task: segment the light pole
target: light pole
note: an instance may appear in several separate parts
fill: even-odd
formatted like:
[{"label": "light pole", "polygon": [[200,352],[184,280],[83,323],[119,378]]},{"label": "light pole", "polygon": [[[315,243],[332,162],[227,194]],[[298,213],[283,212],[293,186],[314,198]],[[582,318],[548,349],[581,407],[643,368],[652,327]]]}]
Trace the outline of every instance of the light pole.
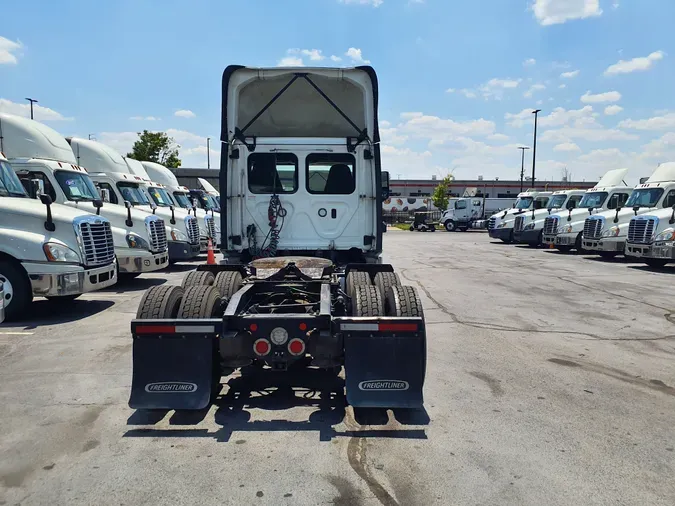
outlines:
[{"label": "light pole", "polygon": [[530,149],[530,148],[525,146],[521,146],[516,149],[520,149],[522,154],[521,159],[521,163],[520,184],[520,191],[522,194],[523,190],[524,166],[524,151]]},{"label": "light pole", "polygon": [[207,169],[210,169],[210,137],[208,137],[206,138],[207,144]]},{"label": "light pole", "polygon": [[34,118],[33,111],[33,103],[37,103],[38,101],[38,100],[30,98],[26,98],[26,100],[30,102],[30,118],[32,119]]},{"label": "light pole", "polygon": [[534,131],[533,150],[532,173],[532,184],[534,188],[535,182],[535,174],[536,152],[537,127],[538,113],[542,111],[539,109],[537,109],[532,112],[535,116],[534,125]]}]

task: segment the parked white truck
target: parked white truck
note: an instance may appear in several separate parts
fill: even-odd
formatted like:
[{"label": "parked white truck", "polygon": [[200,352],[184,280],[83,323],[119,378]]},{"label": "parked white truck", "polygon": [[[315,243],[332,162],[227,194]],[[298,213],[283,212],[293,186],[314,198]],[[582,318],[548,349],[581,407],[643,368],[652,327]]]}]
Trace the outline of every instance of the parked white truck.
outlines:
[{"label": "parked white truck", "polygon": [[545,208],[553,192],[530,189],[525,192],[519,193],[513,208],[499,212],[490,217],[488,221],[488,230],[491,238],[499,239],[506,243],[512,242],[514,238],[514,226],[516,217],[523,215],[529,210],[535,210]]},{"label": "parked white truck", "polygon": [[110,221],[119,274],[131,277],[165,268],[168,264],[167,242],[164,222],[157,216],[133,209],[130,203],[123,206],[105,205],[99,209],[94,204],[100,201],[100,194],[85,168],[78,166],[69,144],[59,133],[39,122],[0,112],[0,129],[2,133],[4,151],[19,179],[28,183],[35,178],[43,182],[45,192],[54,202],[67,205],[85,212],[99,213]]},{"label": "parked white truck", "polygon": [[[0,288],[4,317],[8,320],[17,319],[26,312],[34,296],[57,300],[71,300],[84,293],[108,287],[117,281],[113,240],[110,223],[105,217],[53,203],[51,198],[39,190],[41,185],[31,181],[30,189],[42,202],[30,198],[4,155],[0,153]],[[0,146],[4,146],[2,129],[0,129]]]},{"label": "parked white truck", "polygon": [[532,210],[515,218],[514,225],[514,242],[523,243],[535,247],[541,244],[545,219],[553,213],[563,209],[575,209],[579,204],[587,190],[571,189],[569,190],[562,190],[554,192],[549,200],[545,209]]},{"label": "parked white truck", "polygon": [[92,179],[101,190],[105,190],[111,204],[123,206],[125,201],[131,202],[135,209],[159,216],[165,222],[168,245],[169,262],[173,263],[192,259],[199,255],[199,230],[197,218],[180,209],[174,211],[172,203],[160,198],[154,199],[149,191],[151,184],[140,177],[130,173],[129,166],[123,157],[113,149],[99,142],[75,137],[65,138],[70,145],[78,164],[86,167]]},{"label": "parked white truck", "polygon": [[545,218],[544,223],[542,239],[544,246],[553,247],[561,251],[569,251],[573,249],[582,250],[582,235],[586,217],[597,213],[622,207],[628,198],[631,190],[623,181],[629,169],[615,169],[607,172],[593,188],[587,190],[577,208],[557,213]]},{"label": "parked white truck", "polygon": [[603,256],[613,256],[622,252],[629,256],[642,257],[650,266],[662,266],[672,259],[672,231],[673,225],[672,216],[675,203],[675,162],[662,163],[647,181],[636,186],[622,210],[600,214],[587,221],[584,228],[584,247]]},{"label": "parked white truck", "polygon": [[[187,210],[191,209],[198,219],[202,237],[204,238],[204,248],[206,248],[206,238],[211,237],[219,247],[221,243],[220,228],[221,217],[219,213],[214,210],[207,211],[195,205],[190,195],[190,190],[186,187],[180,185],[175,175],[166,167],[160,164],[152,162],[142,162],[142,166],[150,180],[163,184],[165,186],[176,205]],[[135,167],[134,172],[139,172],[141,168]]]}]

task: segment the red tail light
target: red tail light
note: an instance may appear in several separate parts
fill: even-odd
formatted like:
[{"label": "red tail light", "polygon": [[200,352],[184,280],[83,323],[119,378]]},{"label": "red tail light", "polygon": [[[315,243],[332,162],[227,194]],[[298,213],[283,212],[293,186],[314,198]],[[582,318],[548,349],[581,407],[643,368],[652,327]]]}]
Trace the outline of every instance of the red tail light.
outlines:
[{"label": "red tail light", "polygon": [[304,354],[305,350],[305,344],[303,340],[296,338],[290,340],[288,347],[289,352],[291,355],[298,356]]},{"label": "red tail light", "polygon": [[271,346],[269,342],[265,339],[259,339],[254,342],[254,350],[257,355],[265,356],[270,352]]}]

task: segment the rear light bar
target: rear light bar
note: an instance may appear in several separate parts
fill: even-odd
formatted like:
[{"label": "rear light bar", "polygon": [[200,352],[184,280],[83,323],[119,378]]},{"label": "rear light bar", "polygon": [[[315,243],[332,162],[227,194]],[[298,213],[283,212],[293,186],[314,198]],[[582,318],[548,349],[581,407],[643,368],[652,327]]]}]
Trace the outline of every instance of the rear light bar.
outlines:
[{"label": "rear light bar", "polygon": [[144,325],[140,324],[135,326],[135,334],[173,334],[196,333],[215,333],[215,326],[211,325],[187,325],[183,326],[179,325]]},{"label": "rear light bar", "polygon": [[341,330],[346,331],[362,331],[385,332],[414,332],[418,331],[418,325],[415,323],[342,323],[340,326]]}]

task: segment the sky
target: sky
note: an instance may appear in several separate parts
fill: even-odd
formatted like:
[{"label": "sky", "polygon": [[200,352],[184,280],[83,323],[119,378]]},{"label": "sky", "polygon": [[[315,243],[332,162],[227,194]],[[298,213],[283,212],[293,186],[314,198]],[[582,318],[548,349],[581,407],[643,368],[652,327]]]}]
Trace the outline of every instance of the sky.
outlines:
[{"label": "sky", "polygon": [[[629,184],[651,173],[660,162],[675,161],[675,37],[672,26],[675,4],[672,0],[248,0],[117,0],[113,2],[25,0],[3,5],[4,24],[0,25],[0,111],[29,116],[27,97],[38,99],[34,116],[66,136],[92,137],[126,154],[142,129],[167,132],[178,143],[183,167],[207,167],[206,138],[211,137],[211,166],[218,168],[222,72],[228,64],[268,67],[280,65],[337,66],[372,65],[378,74],[383,167],[392,177],[425,178],[450,174],[457,178],[519,179],[522,146],[533,147],[533,109],[539,109],[536,179],[559,180],[565,172],[575,180],[597,180],[607,169],[629,167]],[[532,149],[526,151],[525,172],[531,174]]]}]

